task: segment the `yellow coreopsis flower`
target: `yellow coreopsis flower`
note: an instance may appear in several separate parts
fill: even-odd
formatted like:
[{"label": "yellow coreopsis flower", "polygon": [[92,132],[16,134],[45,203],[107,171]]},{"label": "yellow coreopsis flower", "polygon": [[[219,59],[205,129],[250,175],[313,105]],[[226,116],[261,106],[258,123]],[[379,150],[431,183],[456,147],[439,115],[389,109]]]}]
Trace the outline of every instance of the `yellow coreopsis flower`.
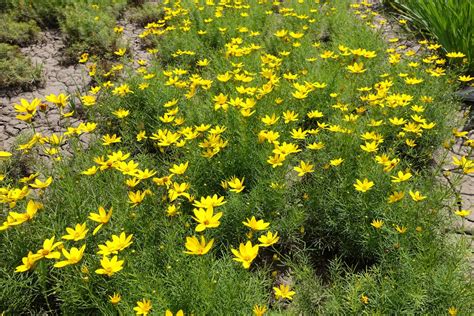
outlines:
[{"label": "yellow coreopsis flower", "polygon": [[117,304],[121,301],[121,295],[118,293],[113,293],[113,295],[111,296],[109,296],[109,300],[112,304],[116,305]]},{"label": "yellow coreopsis flower", "polygon": [[230,190],[231,192],[240,193],[246,187],[242,184],[244,183],[244,178],[241,180],[234,176],[228,182],[227,180],[227,185],[231,188]]},{"label": "yellow coreopsis flower", "polygon": [[404,226],[402,226],[396,225],[395,228],[398,233],[403,234],[407,231],[407,228]]},{"label": "yellow coreopsis flower", "polygon": [[66,230],[68,234],[61,237],[63,239],[77,241],[84,239],[88,231],[88,229],[86,229],[86,224],[85,222],[82,224],[76,224],[75,228],[73,228],[67,227]]},{"label": "yellow coreopsis flower", "polygon": [[178,197],[183,196],[187,198],[187,199],[191,201],[192,200],[190,194],[186,192],[185,191],[189,188],[189,184],[185,182],[182,183],[174,182],[172,188],[168,190],[168,196],[170,201],[172,202],[178,198]]},{"label": "yellow coreopsis flower", "polygon": [[11,153],[7,151],[0,151],[0,161],[10,157],[12,156],[12,153]]},{"label": "yellow coreopsis flower", "polygon": [[137,141],[140,142],[143,140],[149,138],[146,135],[146,131],[142,130],[144,131],[140,131],[136,136]]},{"label": "yellow coreopsis flower", "polygon": [[404,196],[404,192],[402,191],[398,191],[400,192],[394,192],[390,195],[388,199],[388,203],[394,203],[400,201]]},{"label": "yellow coreopsis flower", "polygon": [[263,235],[259,237],[260,246],[267,247],[272,245],[278,242],[279,241],[279,237],[277,232],[276,231],[274,235],[273,233],[269,231],[266,235]]},{"label": "yellow coreopsis flower", "polygon": [[383,226],[384,222],[383,220],[379,220],[375,219],[371,222],[371,226],[372,226],[377,229],[379,229]]},{"label": "yellow coreopsis flower", "polygon": [[167,208],[166,213],[167,216],[171,217],[175,216],[179,214],[179,209],[174,203],[173,205],[169,205]]},{"label": "yellow coreopsis flower", "polygon": [[427,198],[427,197],[422,195],[419,191],[414,192],[411,190],[410,189],[409,193],[412,198],[415,202],[418,202],[423,200]]},{"label": "yellow coreopsis flower", "polygon": [[307,145],[307,148],[313,150],[319,150],[324,148],[325,146],[323,142],[314,142],[311,144]]},{"label": "yellow coreopsis flower", "polygon": [[457,308],[454,307],[454,306],[450,306],[452,307],[449,307],[448,311],[448,315],[451,316],[457,316],[458,312]]},{"label": "yellow coreopsis flower", "polygon": [[462,82],[466,82],[466,83],[471,81],[474,80],[474,77],[473,77],[469,75],[460,75],[458,78],[459,81]]},{"label": "yellow coreopsis flower", "polygon": [[249,227],[252,231],[266,230],[270,224],[261,219],[257,221],[255,217],[256,216],[252,216],[251,220],[250,218],[249,220],[248,217],[246,222],[242,222],[245,226]]},{"label": "yellow coreopsis flower", "polygon": [[50,102],[56,105],[61,108],[64,108],[67,104],[69,98],[70,97],[62,93],[58,95],[50,94],[50,95],[45,97],[46,101]]},{"label": "yellow coreopsis flower", "polygon": [[150,312],[152,308],[152,304],[150,300],[143,299],[142,301],[138,301],[136,307],[134,307],[134,311],[136,312],[136,315],[142,315],[146,316]]},{"label": "yellow coreopsis flower", "polygon": [[474,161],[467,159],[466,156],[461,156],[461,158],[459,159],[455,156],[452,157],[453,161],[453,164],[456,166],[461,167],[463,171],[465,174],[469,174],[474,172]]},{"label": "yellow coreopsis flower", "polygon": [[130,111],[128,110],[122,109],[122,108],[117,110],[111,113],[117,117],[117,118],[122,119],[126,117],[130,114]]},{"label": "yellow coreopsis flower", "polygon": [[171,180],[174,175],[175,174],[170,174],[172,175],[166,176],[159,178],[156,177],[151,180],[156,184],[160,186],[166,186],[168,189],[172,182]]},{"label": "yellow coreopsis flower", "polygon": [[91,167],[86,170],[81,172],[81,174],[86,175],[92,175],[96,174],[99,169],[99,168],[96,167],[98,166],[95,166]]},{"label": "yellow coreopsis flower", "polygon": [[104,256],[100,261],[102,268],[96,270],[95,273],[100,274],[105,274],[110,277],[111,276],[117,272],[123,269],[123,266],[124,260],[118,260],[118,258],[115,254],[110,260],[108,257]]},{"label": "yellow coreopsis flower", "polygon": [[288,298],[286,299],[292,300],[294,295],[296,294],[294,291],[290,290],[290,289],[289,285],[280,284],[279,287],[273,287],[275,298],[279,299],[283,299]]},{"label": "yellow coreopsis flower", "polygon": [[252,262],[256,257],[258,254],[259,249],[259,245],[252,245],[251,241],[247,241],[245,245],[241,242],[239,246],[239,250],[232,248],[231,247],[231,251],[234,255],[236,257],[232,259],[238,262],[241,262],[244,268],[247,269],[249,268]]},{"label": "yellow coreopsis flower", "polygon": [[367,304],[369,303],[369,299],[367,295],[363,294],[360,296],[360,300],[363,304]]},{"label": "yellow coreopsis flower", "polygon": [[330,160],[329,164],[332,166],[335,166],[336,167],[340,165],[344,160],[345,159],[339,158],[335,159]]},{"label": "yellow coreopsis flower", "polygon": [[35,265],[36,261],[40,259],[41,258],[38,254],[34,254],[30,251],[27,256],[22,258],[22,265],[16,267],[15,273],[16,272],[25,272],[32,269]]},{"label": "yellow coreopsis flower", "polygon": [[101,205],[98,209],[99,213],[90,213],[88,218],[92,220],[93,221],[100,223],[93,231],[93,235],[95,235],[100,229],[104,224],[108,223],[112,215],[113,208],[111,207],[107,213],[104,208]]},{"label": "yellow coreopsis flower", "polygon": [[450,52],[446,54],[446,57],[451,58],[462,58],[466,56],[466,55],[461,52]]},{"label": "yellow coreopsis flower", "polygon": [[125,232],[122,232],[119,236],[115,235],[112,235],[112,240],[110,240],[106,241],[106,245],[99,245],[99,247],[100,251],[97,253],[106,256],[110,254],[116,254],[120,251],[121,251],[130,246],[133,242],[131,241],[133,236],[133,234],[131,234],[127,236]]},{"label": "yellow coreopsis flower", "polygon": [[70,251],[67,251],[64,247],[62,250],[63,255],[66,259],[67,260],[60,261],[54,264],[54,268],[55,267],[59,268],[78,263],[82,258],[86,247],[85,243],[80,249],[76,248],[77,247],[72,247]]},{"label": "yellow coreopsis flower", "polygon": [[465,217],[470,215],[471,211],[469,210],[457,210],[459,211],[455,211],[455,214],[461,217]]},{"label": "yellow coreopsis flower", "polygon": [[125,48],[121,48],[116,51],[114,51],[114,54],[121,57],[122,56],[124,56],[126,52],[126,49]]},{"label": "yellow coreopsis flower", "polygon": [[85,96],[81,96],[81,98],[80,98],[84,106],[92,106],[96,104],[96,100],[97,100],[96,96],[92,95],[83,95]]},{"label": "yellow coreopsis flower", "polygon": [[141,203],[144,199],[147,193],[147,191],[143,191],[139,190],[135,192],[131,191],[128,194],[129,199],[129,203],[132,204],[132,207],[135,207]]},{"label": "yellow coreopsis flower", "polygon": [[403,171],[399,171],[397,175],[398,176],[391,176],[392,180],[391,181],[395,183],[398,183],[409,180],[412,176],[413,175],[409,172],[405,172],[405,174]]},{"label": "yellow coreopsis flower", "polygon": [[350,65],[349,64],[346,68],[349,72],[359,74],[359,73],[363,73],[368,70],[366,69],[365,69],[363,64],[362,62],[360,63],[355,62],[354,64]]},{"label": "yellow coreopsis flower", "polygon": [[226,203],[226,201],[224,201],[224,197],[218,197],[217,194],[212,195],[214,196],[201,197],[200,201],[196,201],[192,204],[196,207],[201,208],[213,208],[219,206],[220,206]]},{"label": "yellow coreopsis flower", "polygon": [[255,306],[254,304],[253,312],[254,316],[262,316],[266,313],[267,309],[267,307],[265,305],[261,306],[256,304]]},{"label": "yellow coreopsis flower", "polygon": [[204,236],[201,236],[201,240],[200,242],[196,236],[191,236],[193,237],[186,237],[186,241],[185,246],[188,251],[184,251],[184,253],[188,254],[197,255],[203,255],[209,252],[214,242],[214,239],[211,239],[206,245],[206,241]]},{"label": "yellow coreopsis flower", "polygon": [[225,72],[227,73],[217,75],[217,77],[216,77],[218,81],[225,82],[229,81],[232,77],[232,74],[229,72]]},{"label": "yellow coreopsis flower", "polygon": [[[289,124],[287,123],[298,121],[298,117],[299,115],[293,111],[285,111],[287,112],[283,112],[283,116],[285,124]],[[293,129],[292,133],[291,131],[292,138],[299,139],[304,139],[306,135],[307,132],[306,131],[302,131],[300,127],[298,130]]]},{"label": "yellow coreopsis flower", "polygon": [[9,216],[12,220],[12,222],[9,222],[9,226],[12,226],[19,225],[27,221],[32,220],[35,215],[36,215],[37,211],[43,207],[42,203],[33,201],[34,200],[29,200],[27,204],[26,212],[22,213],[13,212],[9,212]]},{"label": "yellow coreopsis flower", "polygon": [[219,227],[220,223],[219,219],[221,218],[223,213],[221,212],[214,214],[213,209],[214,208],[208,208],[206,209],[201,208],[197,209],[194,209],[193,212],[195,216],[192,218],[195,220],[199,223],[196,227],[195,231],[199,232],[203,231],[207,228],[214,228]]},{"label": "yellow coreopsis flower", "polygon": [[374,141],[370,142],[365,142],[365,145],[360,145],[360,148],[365,151],[370,153],[378,151],[378,143],[377,141]]},{"label": "yellow coreopsis flower", "polygon": [[15,112],[20,113],[15,117],[18,119],[26,122],[30,122],[34,115],[36,114],[37,110],[41,103],[40,99],[36,98],[29,102],[25,99],[21,98],[23,99],[20,99],[20,104],[14,104]]},{"label": "yellow coreopsis flower", "polygon": [[424,81],[423,79],[415,78],[405,78],[405,83],[409,85],[415,85],[423,82]]},{"label": "yellow coreopsis flower", "polygon": [[188,168],[189,162],[185,162],[178,165],[174,164],[173,163],[173,167],[168,170],[173,174],[178,175],[184,174]]},{"label": "yellow coreopsis flower", "polygon": [[85,53],[81,54],[81,55],[78,61],[80,63],[86,63],[88,61],[89,55],[88,53]]},{"label": "yellow coreopsis flower", "polygon": [[42,249],[38,250],[37,253],[40,257],[40,258],[55,259],[59,259],[61,255],[59,251],[54,251],[55,248],[62,246],[62,242],[54,242],[56,236],[52,236],[54,237],[44,240]]},{"label": "yellow coreopsis flower", "polygon": [[272,116],[266,115],[265,117],[261,118],[261,120],[265,125],[270,126],[274,124],[278,121],[280,117],[275,115],[276,114],[272,114]]},{"label": "yellow coreopsis flower", "polygon": [[285,161],[285,155],[275,154],[275,155],[268,157],[270,158],[266,161],[274,168],[278,166],[282,166],[284,161]]},{"label": "yellow coreopsis flower", "polygon": [[37,189],[44,189],[46,188],[52,183],[53,179],[52,177],[48,177],[44,182],[38,179],[35,179],[34,184],[30,184],[30,187]]},{"label": "yellow coreopsis flower", "polygon": [[366,177],[363,181],[361,181],[358,179],[356,179],[356,182],[357,183],[353,184],[356,190],[362,192],[366,192],[371,189],[374,185],[374,183],[373,181],[369,181]]},{"label": "yellow coreopsis flower", "polygon": [[303,176],[307,173],[311,173],[314,172],[314,165],[312,165],[301,160],[299,166],[296,166],[292,169],[298,172],[298,176],[302,177]]},{"label": "yellow coreopsis flower", "polygon": [[111,135],[107,134],[102,137],[103,145],[106,146],[116,143],[120,143],[121,141],[121,137],[117,137],[117,135],[115,134]]}]

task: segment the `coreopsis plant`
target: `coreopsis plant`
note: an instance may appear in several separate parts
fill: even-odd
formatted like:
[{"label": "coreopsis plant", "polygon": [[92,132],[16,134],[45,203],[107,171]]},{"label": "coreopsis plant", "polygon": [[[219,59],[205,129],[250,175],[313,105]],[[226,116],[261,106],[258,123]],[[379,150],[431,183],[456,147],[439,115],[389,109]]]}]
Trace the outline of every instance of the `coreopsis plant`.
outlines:
[{"label": "coreopsis plant", "polygon": [[[89,40],[110,43],[107,34],[123,40],[110,46],[102,61],[93,45],[75,55],[90,78],[90,85],[74,94],[61,93],[21,100],[12,108],[25,130],[12,148],[0,148],[0,236],[1,278],[0,301],[7,314],[41,313],[170,315],[297,314],[424,314],[469,313],[473,308],[472,284],[467,281],[463,261],[466,245],[445,237],[451,219],[459,219],[461,229],[470,220],[471,210],[454,204],[458,199],[452,188],[436,179],[447,176],[453,187],[474,169],[470,153],[474,147],[467,130],[454,127],[452,111],[457,105],[451,94],[460,85],[471,85],[472,78],[453,69],[466,58],[454,50],[447,55],[432,40],[420,41],[416,50],[397,35],[385,41],[370,30],[386,23],[368,2],[330,1],[165,1],[129,7],[125,10],[141,27],[112,19],[110,12],[127,1],[117,0],[112,5],[75,3],[87,27],[102,25]],[[449,148],[455,143],[466,151],[453,157],[448,170],[432,161],[438,147]],[[59,111],[59,126],[42,126],[51,116],[50,111]],[[66,23],[79,22],[68,4]],[[49,157],[43,165],[35,153]]]}]

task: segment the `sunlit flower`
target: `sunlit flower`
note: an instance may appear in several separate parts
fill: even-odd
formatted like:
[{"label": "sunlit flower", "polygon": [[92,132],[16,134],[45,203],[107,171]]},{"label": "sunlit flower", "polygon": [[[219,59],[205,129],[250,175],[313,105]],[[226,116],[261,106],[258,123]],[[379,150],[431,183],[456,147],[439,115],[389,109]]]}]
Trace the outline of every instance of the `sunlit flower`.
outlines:
[{"label": "sunlit flower", "polygon": [[99,225],[94,229],[93,234],[94,235],[97,233],[104,224],[108,223],[112,215],[112,209],[111,207],[107,213],[104,208],[101,205],[98,209],[99,213],[90,213],[88,218],[94,221],[99,223]]},{"label": "sunlit flower", "polygon": [[412,174],[410,172],[406,172],[404,173],[403,171],[399,171],[397,175],[398,176],[391,176],[392,180],[391,181],[395,183],[403,182],[409,180],[411,178]]},{"label": "sunlit flower", "polygon": [[117,118],[122,119],[126,117],[130,114],[130,111],[128,110],[123,109],[119,109],[117,110],[111,113],[117,117]]},{"label": "sunlit flower", "polygon": [[144,315],[144,316],[148,315],[152,308],[152,305],[151,300],[142,299],[142,301],[138,301],[137,304],[137,306],[133,309],[136,313],[136,315]]},{"label": "sunlit flower", "polygon": [[461,217],[466,217],[470,215],[471,211],[469,210],[457,210],[459,211],[455,211],[455,214]]},{"label": "sunlit flower", "polygon": [[246,222],[241,222],[246,226],[250,228],[250,229],[254,231],[265,230],[269,227],[270,223],[264,222],[264,220],[260,219],[261,220],[256,220],[255,216],[252,216],[251,219],[248,219],[248,217]]},{"label": "sunlit flower", "polygon": [[370,181],[366,178],[362,181],[361,181],[358,179],[356,179],[356,183],[354,184],[353,184],[356,190],[362,192],[366,192],[371,189],[374,185],[374,182]]},{"label": "sunlit flower", "polygon": [[224,197],[218,197],[215,193],[213,196],[201,197],[200,201],[196,201],[192,204],[196,207],[201,208],[213,208],[219,206],[220,206],[226,203],[226,201],[224,201]]},{"label": "sunlit flower", "polygon": [[111,260],[106,256],[104,256],[100,261],[102,268],[96,270],[95,272],[98,274],[105,274],[110,277],[111,276],[117,272],[123,269],[123,266],[124,260],[118,260],[118,256],[113,256]]},{"label": "sunlit flower", "polygon": [[48,177],[44,182],[38,179],[35,179],[34,183],[29,185],[31,186],[30,187],[37,189],[44,189],[46,188],[52,183],[53,179],[52,177]]},{"label": "sunlit flower", "polygon": [[259,245],[252,245],[251,241],[247,241],[246,244],[240,243],[239,247],[239,251],[231,247],[231,251],[234,255],[236,257],[232,259],[236,261],[241,262],[244,268],[247,269],[249,268],[253,260],[255,259],[258,254],[259,249]]},{"label": "sunlit flower", "polygon": [[244,178],[241,180],[236,177],[232,177],[228,182],[227,180],[227,185],[231,188],[230,190],[231,192],[240,193],[246,187],[242,184],[244,183]]},{"label": "sunlit flower", "polygon": [[73,228],[67,227],[66,230],[68,234],[61,237],[63,239],[77,241],[84,239],[88,231],[88,229],[86,229],[86,224],[85,222],[82,224],[76,224],[75,228]]},{"label": "sunlit flower", "polygon": [[54,267],[60,268],[69,265],[77,264],[82,258],[86,247],[85,243],[80,249],[76,248],[77,247],[72,247],[70,251],[68,251],[64,248],[62,249],[62,253],[66,260],[60,261],[54,264]]},{"label": "sunlit flower", "polygon": [[278,287],[273,287],[274,292],[276,300],[277,299],[287,299],[292,300],[294,295],[296,294],[295,291],[293,291],[291,290],[289,285],[280,284]]},{"label": "sunlit flower", "polygon": [[403,234],[407,231],[407,228],[404,226],[402,226],[396,225],[395,228],[398,233]]},{"label": "sunlit flower", "polygon": [[260,246],[267,247],[272,245],[278,242],[280,237],[279,237],[277,232],[276,231],[274,235],[273,233],[269,231],[267,234],[261,235],[258,239],[260,243]]},{"label": "sunlit flower", "polygon": [[427,198],[428,197],[424,196],[418,191],[412,192],[414,191],[410,190],[409,193],[412,198],[415,202],[418,202],[423,200]]},{"label": "sunlit flower", "polygon": [[186,241],[185,246],[188,251],[184,251],[184,253],[188,254],[197,255],[203,255],[209,252],[214,242],[214,239],[211,239],[206,245],[206,241],[204,237],[205,236],[201,236],[201,241],[199,241],[197,237],[193,236],[191,237],[186,237]]},{"label": "sunlit flower", "polygon": [[372,226],[377,229],[379,229],[383,226],[384,222],[383,220],[379,220],[375,219],[371,222],[371,226]]},{"label": "sunlit flower", "polygon": [[36,261],[38,261],[41,257],[40,255],[36,254],[34,254],[30,251],[27,256],[22,258],[22,265],[16,267],[15,273],[16,272],[25,272],[34,268]]},{"label": "sunlit flower", "polygon": [[219,218],[220,219],[223,213],[221,212],[214,214],[213,208],[208,208],[206,209],[200,208],[198,209],[194,209],[193,212],[195,216],[195,217],[192,218],[197,221],[199,224],[197,225],[195,230],[198,232],[204,231],[207,228],[214,228],[218,227],[220,224]]},{"label": "sunlit flower", "polygon": [[304,162],[306,161],[301,160],[299,166],[295,166],[293,169],[298,172],[298,176],[302,177],[303,176],[307,173],[311,173],[314,172],[314,165]]},{"label": "sunlit flower", "polygon": [[253,312],[254,316],[263,316],[267,311],[267,307],[264,305],[261,306],[256,304],[255,306],[254,304]]},{"label": "sunlit flower", "polygon": [[113,293],[113,295],[111,296],[109,296],[109,300],[112,304],[116,305],[117,304],[121,301],[121,295],[118,293]]},{"label": "sunlit flower", "polygon": [[61,255],[59,251],[55,251],[55,249],[62,246],[62,242],[54,242],[55,240],[55,236],[52,237],[52,238],[44,240],[42,249],[38,250],[37,253],[38,254],[40,258],[55,259],[59,259]]}]

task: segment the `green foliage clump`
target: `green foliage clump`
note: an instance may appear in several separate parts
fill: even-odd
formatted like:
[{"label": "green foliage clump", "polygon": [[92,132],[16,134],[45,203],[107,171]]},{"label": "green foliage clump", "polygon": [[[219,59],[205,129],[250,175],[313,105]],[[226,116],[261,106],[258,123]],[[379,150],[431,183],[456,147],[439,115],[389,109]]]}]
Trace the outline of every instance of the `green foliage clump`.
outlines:
[{"label": "green foliage clump", "polygon": [[0,89],[5,91],[9,89],[18,88],[24,90],[28,90],[38,85],[42,82],[42,70],[41,66],[33,65],[30,59],[23,55],[18,46],[10,45],[6,43],[0,43]]},{"label": "green foliage clump", "polygon": [[31,20],[26,22],[17,21],[12,14],[8,14],[0,14],[0,18],[2,22],[0,26],[0,42],[18,45],[23,46],[29,44],[37,39],[38,34],[40,30],[35,21]]},{"label": "green foliage clump", "polygon": [[155,3],[145,2],[144,4],[134,7],[130,7],[129,12],[129,19],[130,21],[139,25],[144,26],[149,23],[156,22],[163,17],[163,8],[159,5]]},{"label": "green foliage clump", "polygon": [[111,58],[114,50],[118,48],[120,35],[116,33],[113,29],[116,24],[116,18],[123,4],[118,4],[110,6],[91,5],[78,2],[67,6],[63,10],[59,22],[60,28],[65,37],[66,45],[65,55],[67,60],[76,60],[81,53],[85,52],[107,58]]},{"label": "green foliage clump", "polygon": [[[40,150],[51,157],[51,167],[37,166],[32,178],[22,179],[23,169],[12,165],[6,175],[2,207],[12,218],[4,220],[0,241],[0,283],[0,291],[0,309],[10,313],[55,313],[85,315],[131,314],[138,301],[150,299],[155,315],[182,309],[186,315],[250,315],[255,305],[269,309],[269,315],[357,315],[416,314],[441,315],[453,310],[468,314],[474,309],[474,284],[467,276],[466,241],[454,241],[446,236],[454,203],[451,189],[439,181],[440,168],[433,168],[432,157],[436,149],[451,137],[455,126],[453,109],[459,105],[453,98],[455,71],[439,67],[445,75],[433,76],[431,64],[421,62],[434,52],[425,46],[412,54],[404,54],[398,43],[387,44],[349,11],[349,0],[318,3],[314,1],[269,2],[254,0],[217,8],[212,2],[200,5],[188,0],[173,2],[164,9],[166,23],[143,31],[154,48],[137,69],[134,59],[124,54],[113,76],[94,73],[97,85],[80,96],[84,106],[81,125],[62,118],[64,133],[49,137],[34,136],[22,152]],[[63,250],[59,256],[28,261],[28,251],[43,255],[42,242],[54,236],[64,249],[84,246],[84,255],[73,263]],[[68,32],[81,39],[88,32],[82,22],[74,18],[82,14],[89,21],[96,13],[79,6],[70,15]],[[123,260],[114,273],[103,275],[105,255]],[[29,199],[43,203],[43,208],[20,223]],[[63,114],[75,108],[70,104],[62,104],[49,97],[49,106],[60,106]],[[287,284],[294,293],[283,298],[273,288]],[[248,241],[259,250],[236,256]],[[97,220],[97,209],[113,210],[109,218]],[[130,236],[131,245],[111,241],[121,234]],[[210,248],[188,242],[192,237],[205,238]],[[90,138],[86,151],[76,138],[87,133]],[[87,232],[70,232],[78,223],[87,226]],[[364,179],[374,184],[365,190],[357,183]],[[97,21],[110,27],[114,25],[101,15]],[[109,300],[114,293],[122,294],[120,303]],[[21,196],[22,189],[29,186],[34,194]],[[220,218],[200,219],[202,211]],[[248,223],[252,217],[260,221],[254,225]],[[66,145],[72,155],[62,154]]]},{"label": "green foliage clump", "polygon": [[432,1],[406,0],[384,0],[384,3],[398,10],[400,14],[417,28],[427,33],[443,46],[443,49],[447,52],[462,52],[467,56],[469,71],[474,71],[474,1],[458,0]]},{"label": "green foliage clump", "polygon": [[[119,45],[118,41],[120,36],[113,30],[120,12],[124,9],[127,4],[127,0],[116,0],[110,1],[104,0],[100,0],[92,2],[86,1],[63,0],[15,1],[7,0],[4,10],[8,15],[14,12],[17,17],[29,24],[35,22],[43,28],[59,28],[62,32],[66,42],[66,47],[64,57],[64,61],[67,63],[75,62],[81,53],[86,52],[100,56],[110,58],[114,49]],[[19,26],[26,28],[23,24]]]}]

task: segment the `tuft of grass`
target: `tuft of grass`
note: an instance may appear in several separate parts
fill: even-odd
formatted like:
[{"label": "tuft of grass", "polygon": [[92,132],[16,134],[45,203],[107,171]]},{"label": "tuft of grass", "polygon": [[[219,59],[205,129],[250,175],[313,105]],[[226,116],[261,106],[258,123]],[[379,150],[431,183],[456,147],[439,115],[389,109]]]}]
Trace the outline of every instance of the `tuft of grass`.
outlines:
[{"label": "tuft of grass", "polygon": [[35,21],[31,20],[27,22],[17,21],[12,14],[4,13],[6,14],[0,14],[0,19],[2,20],[2,24],[0,27],[0,42],[11,44],[15,45],[24,46],[33,42],[37,39],[40,29],[37,25]]},{"label": "tuft of grass", "polygon": [[11,89],[30,90],[42,83],[42,70],[41,66],[32,64],[31,60],[22,54],[18,46],[15,46],[4,43],[0,43],[0,90],[5,92]]},{"label": "tuft of grass", "polygon": [[149,23],[156,22],[161,19],[162,19],[164,15],[162,7],[156,3],[146,2],[142,4],[137,6],[131,7],[128,9],[129,19],[131,22],[139,25],[143,27]]},{"label": "tuft of grass", "polygon": [[442,45],[445,52],[461,52],[465,54],[468,60],[467,67],[470,72],[474,71],[474,2],[461,0],[431,1],[403,0],[384,0],[384,3],[394,8],[407,20],[416,28],[426,33]]},{"label": "tuft of grass", "polygon": [[[27,22],[22,22],[18,25],[26,30],[27,25],[34,25],[34,21],[43,28],[59,28],[63,34],[66,44],[66,48],[64,54],[64,63],[71,63],[76,62],[80,55],[85,52],[97,55],[102,58],[113,58],[113,52],[119,45],[120,34],[117,34],[113,29],[116,25],[117,19],[121,11],[125,8],[127,1],[123,0],[110,1],[102,0],[92,2],[86,1],[60,0],[18,1],[13,1],[7,0],[7,4],[5,7],[7,16],[14,14],[21,20]],[[11,26],[5,26],[5,32],[15,24],[8,24]],[[28,32],[22,35],[27,36]],[[16,31],[11,34],[14,35]]]}]

